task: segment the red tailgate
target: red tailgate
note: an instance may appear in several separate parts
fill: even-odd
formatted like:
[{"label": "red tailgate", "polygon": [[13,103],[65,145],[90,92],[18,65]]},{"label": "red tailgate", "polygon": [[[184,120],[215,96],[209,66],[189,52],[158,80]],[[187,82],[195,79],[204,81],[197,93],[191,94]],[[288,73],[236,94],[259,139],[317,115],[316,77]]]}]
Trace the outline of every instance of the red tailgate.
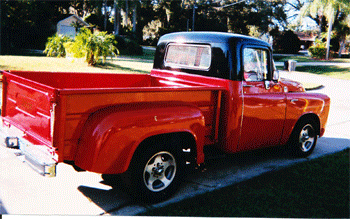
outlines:
[{"label": "red tailgate", "polygon": [[15,126],[23,131],[27,134],[41,141],[47,145],[51,145],[51,136],[50,115],[51,103],[54,96],[54,88],[49,87],[24,78],[18,76],[13,74],[4,72],[2,117],[3,116],[4,120]]}]

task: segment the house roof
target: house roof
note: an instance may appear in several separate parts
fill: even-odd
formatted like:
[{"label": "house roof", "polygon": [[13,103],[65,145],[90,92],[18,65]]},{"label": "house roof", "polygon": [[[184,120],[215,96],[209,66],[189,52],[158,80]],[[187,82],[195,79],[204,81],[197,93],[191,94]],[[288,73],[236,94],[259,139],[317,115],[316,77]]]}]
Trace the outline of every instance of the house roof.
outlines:
[{"label": "house roof", "polygon": [[61,23],[63,23],[67,20],[73,17],[74,19],[82,25],[85,26],[91,26],[81,18],[78,16],[74,14],[72,15],[70,15],[64,19],[59,21],[57,24],[58,25]]},{"label": "house roof", "polygon": [[309,34],[301,32],[298,32],[296,33],[298,37],[301,41],[310,41],[314,42],[316,38],[316,35],[313,34]]}]

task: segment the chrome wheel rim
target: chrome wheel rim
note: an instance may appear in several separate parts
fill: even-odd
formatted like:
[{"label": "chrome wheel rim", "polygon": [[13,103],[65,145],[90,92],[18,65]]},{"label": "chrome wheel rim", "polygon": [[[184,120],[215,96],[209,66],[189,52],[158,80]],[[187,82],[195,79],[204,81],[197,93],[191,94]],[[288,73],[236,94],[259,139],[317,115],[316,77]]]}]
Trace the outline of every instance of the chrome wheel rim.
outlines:
[{"label": "chrome wheel rim", "polygon": [[315,131],[311,125],[310,124],[306,124],[302,129],[299,136],[299,142],[301,145],[301,149],[303,152],[307,152],[312,149],[313,146],[316,138]]},{"label": "chrome wheel rim", "polygon": [[153,192],[157,192],[161,191],[165,189],[173,182],[176,172],[177,168],[176,163],[174,156],[170,153],[166,151],[162,151],[152,156],[147,162],[143,172],[143,179],[146,186],[149,190]]}]

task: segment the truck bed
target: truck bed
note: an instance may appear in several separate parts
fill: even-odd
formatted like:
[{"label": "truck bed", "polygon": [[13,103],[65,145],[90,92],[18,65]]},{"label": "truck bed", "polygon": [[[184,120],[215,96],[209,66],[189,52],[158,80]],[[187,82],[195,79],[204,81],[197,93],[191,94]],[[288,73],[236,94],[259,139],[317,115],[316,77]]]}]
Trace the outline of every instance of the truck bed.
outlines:
[{"label": "truck bed", "polygon": [[179,102],[194,105],[200,108],[205,118],[207,130],[207,143],[214,142],[218,134],[216,130],[218,125],[222,86],[203,83],[204,79],[199,76],[173,77],[165,72],[156,72],[149,74],[106,74],[37,72],[17,71],[3,72],[3,98],[2,115],[3,121],[12,125],[24,132],[25,137],[34,144],[45,145],[58,153],[58,161],[73,160],[77,144],[85,123],[91,114],[106,107],[129,104],[131,108],[137,103],[160,103]]},{"label": "truck bed", "polygon": [[[198,82],[191,82],[182,80],[172,81],[162,78],[155,77],[149,74],[112,74],[90,73],[79,73],[55,72],[13,71],[7,72],[16,78],[21,78],[27,81],[35,82],[50,88],[60,90],[97,89],[101,90],[104,89],[112,89],[121,88],[125,89],[130,88],[138,88],[175,87],[173,86],[182,87],[190,87],[203,86],[205,85]],[[5,75],[8,73],[2,71]]]}]

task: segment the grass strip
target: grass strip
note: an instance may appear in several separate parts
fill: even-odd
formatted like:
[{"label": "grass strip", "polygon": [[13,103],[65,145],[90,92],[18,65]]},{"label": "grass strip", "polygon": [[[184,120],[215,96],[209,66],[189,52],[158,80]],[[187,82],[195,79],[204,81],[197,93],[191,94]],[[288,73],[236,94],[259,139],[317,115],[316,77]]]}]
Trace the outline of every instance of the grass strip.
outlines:
[{"label": "grass strip", "polygon": [[176,203],[157,209],[151,209],[141,215],[146,216],[189,216],[212,217],[272,217],[295,218],[299,217],[316,218],[349,218],[349,148],[341,152],[294,165],[285,169],[265,174],[241,183]]},{"label": "grass strip", "polygon": [[321,60],[315,59],[309,56],[299,55],[286,55],[274,54],[273,57],[275,62],[282,62],[290,60],[294,60],[298,62],[325,62],[323,63],[332,62],[336,62],[340,63],[345,62],[350,62],[350,58],[333,58],[329,60]]},{"label": "grass strip", "polygon": [[[296,71],[310,73],[319,75],[328,76],[334,78],[342,79],[346,80],[350,80],[350,67],[344,66],[336,66],[318,65],[313,66],[309,65],[306,65],[302,66],[296,66]],[[277,69],[279,70],[283,70],[283,68],[282,66],[278,66]]]},{"label": "grass strip", "polygon": [[330,76],[336,78],[350,80],[350,69],[349,67],[333,66],[297,66],[296,69],[296,71],[306,72],[315,74],[319,75]]}]

